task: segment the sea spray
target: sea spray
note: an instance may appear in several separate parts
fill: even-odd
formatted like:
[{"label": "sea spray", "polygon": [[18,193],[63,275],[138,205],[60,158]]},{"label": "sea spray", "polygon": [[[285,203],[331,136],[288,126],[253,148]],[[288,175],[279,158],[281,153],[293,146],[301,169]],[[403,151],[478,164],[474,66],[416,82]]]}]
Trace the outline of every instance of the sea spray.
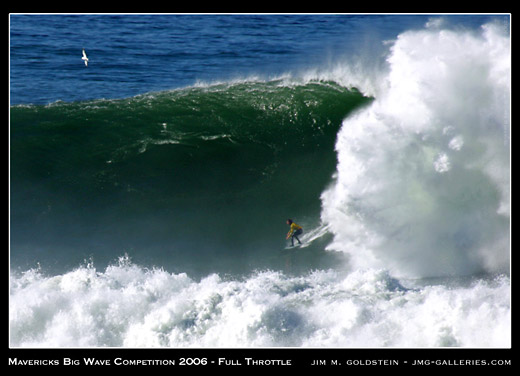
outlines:
[{"label": "sea spray", "polygon": [[429,29],[402,33],[391,47],[388,58],[389,72],[371,106],[344,120],[336,145],[338,161],[335,183],[322,194],[322,218],[336,236],[329,248],[349,253],[355,266],[383,266],[396,275],[416,277],[471,274],[486,271],[509,271],[509,197],[510,193],[509,124],[510,56],[509,39],[496,24],[483,26],[480,32]]}]

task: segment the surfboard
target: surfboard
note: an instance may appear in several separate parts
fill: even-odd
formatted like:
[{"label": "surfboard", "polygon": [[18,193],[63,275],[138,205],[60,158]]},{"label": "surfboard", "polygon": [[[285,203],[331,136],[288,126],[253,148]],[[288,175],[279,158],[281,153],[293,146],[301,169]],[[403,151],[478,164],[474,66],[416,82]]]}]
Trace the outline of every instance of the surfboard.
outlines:
[{"label": "surfboard", "polygon": [[303,248],[307,247],[314,241],[320,238],[329,232],[328,231],[329,226],[327,225],[320,225],[320,226],[305,233],[300,237],[300,239],[302,243],[300,247]]},{"label": "surfboard", "polygon": [[285,249],[304,248],[309,246],[312,242],[328,233],[328,230],[329,226],[327,225],[320,225],[320,226],[307,232],[304,232],[303,235],[299,236],[300,240],[302,244],[296,244],[293,246],[289,245],[285,247]]}]

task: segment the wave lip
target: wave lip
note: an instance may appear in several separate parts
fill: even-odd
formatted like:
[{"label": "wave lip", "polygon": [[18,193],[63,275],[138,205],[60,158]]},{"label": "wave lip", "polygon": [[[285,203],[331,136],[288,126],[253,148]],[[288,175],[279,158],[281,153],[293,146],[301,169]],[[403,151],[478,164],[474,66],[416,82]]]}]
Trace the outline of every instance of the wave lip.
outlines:
[{"label": "wave lip", "polygon": [[336,238],[329,248],[349,253],[358,265],[386,267],[397,275],[421,277],[447,275],[462,275],[484,272],[509,272],[510,181],[509,130],[510,56],[509,37],[496,25],[485,25],[479,33],[434,29],[406,32],[400,35],[391,48],[388,59],[389,73],[381,85],[378,96],[371,106],[344,121],[336,144],[338,163],[335,183],[322,194],[322,220],[329,225]]}]

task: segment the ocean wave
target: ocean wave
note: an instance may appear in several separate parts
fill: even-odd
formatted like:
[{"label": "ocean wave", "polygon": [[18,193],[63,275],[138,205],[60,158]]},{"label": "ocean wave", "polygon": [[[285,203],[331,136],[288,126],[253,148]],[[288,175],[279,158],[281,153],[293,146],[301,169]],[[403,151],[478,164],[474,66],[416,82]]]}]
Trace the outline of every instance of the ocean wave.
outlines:
[{"label": "ocean wave", "polygon": [[[444,23],[431,21],[425,30],[411,30],[384,44],[389,49],[385,64],[339,63],[335,66],[266,79],[259,77],[221,82],[199,82],[196,86],[117,99],[11,107],[10,194],[10,345],[16,347],[507,347],[511,346],[510,273],[510,40],[497,25],[486,25],[478,31],[444,29]],[[308,247],[284,250],[285,219],[290,216],[303,225]]]},{"label": "ocean wave", "polygon": [[[138,260],[147,265],[197,269],[201,272],[229,270],[225,266],[243,258],[240,264],[251,263],[253,269],[265,263],[255,254],[264,252],[263,260],[277,258],[274,253],[284,248],[285,220],[288,216],[298,216],[307,228],[319,219],[319,195],[329,182],[335,166],[334,141],[342,119],[372,100],[354,89],[344,87],[332,81],[275,79],[270,81],[236,81],[146,94],[119,100],[101,100],[67,103],[61,102],[46,106],[16,106],[11,108],[11,234],[12,264],[23,269],[34,265],[35,259],[48,268],[48,259],[59,260],[55,265],[61,273],[88,257],[105,264],[122,252],[143,255]],[[193,252],[205,263],[193,263]],[[67,265],[60,270],[60,263]]]}]

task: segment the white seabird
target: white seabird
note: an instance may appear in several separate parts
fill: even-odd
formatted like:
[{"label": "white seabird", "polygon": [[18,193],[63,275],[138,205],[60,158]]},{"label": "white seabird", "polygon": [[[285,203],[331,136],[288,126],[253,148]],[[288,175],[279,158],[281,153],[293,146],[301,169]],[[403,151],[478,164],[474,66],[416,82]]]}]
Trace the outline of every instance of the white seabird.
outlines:
[{"label": "white seabird", "polygon": [[82,51],[82,59],[84,62],[86,67],[87,65],[88,67],[88,62],[89,60],[86,54],[84,48]]}]

